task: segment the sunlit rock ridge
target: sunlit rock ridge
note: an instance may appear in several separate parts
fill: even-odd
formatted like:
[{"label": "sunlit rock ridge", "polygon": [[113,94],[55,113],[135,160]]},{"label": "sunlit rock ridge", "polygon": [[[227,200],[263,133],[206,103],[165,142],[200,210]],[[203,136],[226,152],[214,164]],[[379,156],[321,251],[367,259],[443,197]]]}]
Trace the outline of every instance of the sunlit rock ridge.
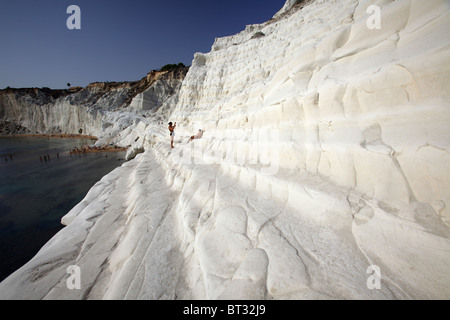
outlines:
[{"label": "sunlit rock ridge", "polygon": [[[269,22],[248,26],[240,34],[216,39],[209,53],[197,53],[172,102],[159,105],[156,112],[118,131],[94,133],[101,137],[131,145],[136,157],[107,175],[90,190],[84,200],[63,217],[64,228],[47,243],[34,258],[0,284],[0,298],[9,299],[450,299],[450,126],[450,59],[450,6],[446,0],[342,1],[290,1]],[[79,267],[80,289],[70,289],[69,265]],[[372,4],[380,8],[381,28],[370,28],[374,11],[367,11]],[[177,122],[174,150],[170,148],[168,121]],[[136,96],[128,108],[147,109],[148,100]],[[188,141],[199,129],[205,130],[202,139]],[[106,129],[117,125],[103,121]]]}]

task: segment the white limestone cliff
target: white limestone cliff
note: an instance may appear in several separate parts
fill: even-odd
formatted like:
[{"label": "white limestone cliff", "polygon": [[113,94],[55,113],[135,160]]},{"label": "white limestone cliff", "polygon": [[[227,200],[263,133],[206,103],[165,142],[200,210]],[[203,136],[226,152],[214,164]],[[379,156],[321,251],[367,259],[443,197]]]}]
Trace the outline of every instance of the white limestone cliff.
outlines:
[{"label": "white limestone cliff", "polygon": [[129,151],[131,159],[136,153],[135,143],[139,137],[143,139],[145,135],[142,130],[147,124],[162,119],[160,113],[164,110],[176,104],[179,88],[188,68],[180,67],[170,71],[153,71],[139,81],[131,82],[92,83],[85,88],[75,88],[68,90],[53,90],[46,88],[7,89],[0,92],[0,123],[11,123],[24,129],[22,133],[37,134],[77,134],[81,133],[98,137],[97,145],[102,145],[112,143],[122,147],[132,146]]},{"label": "white limestone cliff", "polygon": [[[153,119],[133,126],[140,135],[134,147],[145,151],[104,177],[61,221],[67,226],[48,242],[34,258],[0,284],[0,299],[47,299],[450,299],[450,157],[450,87],[450,38],[446,35],[450,26],[450,6],[446,0],[399,0],[393,1],[317,0],[305,2],[290,1],[272,20],[260,25],[253,25],[237,35],[216,39],[210,53],[197,53],[174,101],[159,110]],[[367,25],[370,5],[381,7],[381,28],[370,30]],[[80,290],[69,290],[67,268],[72,265],[80,267]],[[167,121],[177,122],[174,150],[170,148]],[[187,141],[198,129],[206,130],[201,140]],[[378,289],[373,287],[374,273],[378,269],[382,273]],[[122,140],[136,138],[125,127]],[[145,96],[140,96],[131,105],[145,105]]]}]

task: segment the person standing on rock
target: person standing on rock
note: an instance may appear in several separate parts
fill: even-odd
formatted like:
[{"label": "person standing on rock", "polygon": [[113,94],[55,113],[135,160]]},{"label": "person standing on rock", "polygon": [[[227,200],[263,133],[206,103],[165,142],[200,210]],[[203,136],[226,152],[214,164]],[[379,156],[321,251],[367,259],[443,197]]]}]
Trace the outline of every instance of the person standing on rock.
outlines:
[{"label": "person standing on rock", "polygon": [[173,126],[171,121],[170,123],[169,121],[169,126],[168,128],[170,132],[171,142],[171,148],[174,148],[173,144],[174,138],[174,134],[175,136],[174,130],[176,126],[176,121]]}]

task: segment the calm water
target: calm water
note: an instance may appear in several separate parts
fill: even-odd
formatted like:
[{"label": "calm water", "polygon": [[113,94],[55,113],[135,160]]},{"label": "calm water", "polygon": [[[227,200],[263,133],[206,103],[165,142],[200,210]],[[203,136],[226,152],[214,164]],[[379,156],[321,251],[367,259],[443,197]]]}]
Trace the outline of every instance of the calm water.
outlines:
[{"label": "calm water", "polygon": [[[31,259],[48,240],[63,227],[60,222],[61,218],[77,204],[82,200],[91,187],[105,175],[124,162],[125,152],[95,153],[81,155],[70,155],[68,151],[75,147],[92,144],[91,140],[77,139],[47,138],[9,138],[0,137],[0,281],[1,281]],[[44,161],[44,155],[50,155],[50,160]]]}]

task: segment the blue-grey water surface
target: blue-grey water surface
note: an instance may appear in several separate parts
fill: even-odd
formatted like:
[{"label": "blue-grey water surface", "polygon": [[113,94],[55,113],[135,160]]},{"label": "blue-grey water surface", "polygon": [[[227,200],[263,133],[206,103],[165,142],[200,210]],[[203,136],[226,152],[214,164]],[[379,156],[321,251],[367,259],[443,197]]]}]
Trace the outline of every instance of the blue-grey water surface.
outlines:
[{"label": "blue-grey water surface", "polygon": [[0,137],[0,281],[1,281],[31,259],[47,241],[63,227],[60,221],[63,216],[82,200],[91,187],[105,175],[123,163],[125,154],[121,152],[74,154],[70,155],[69,150],[75,147],[93,144],[92,140],[71,138],[5,137]]}]

